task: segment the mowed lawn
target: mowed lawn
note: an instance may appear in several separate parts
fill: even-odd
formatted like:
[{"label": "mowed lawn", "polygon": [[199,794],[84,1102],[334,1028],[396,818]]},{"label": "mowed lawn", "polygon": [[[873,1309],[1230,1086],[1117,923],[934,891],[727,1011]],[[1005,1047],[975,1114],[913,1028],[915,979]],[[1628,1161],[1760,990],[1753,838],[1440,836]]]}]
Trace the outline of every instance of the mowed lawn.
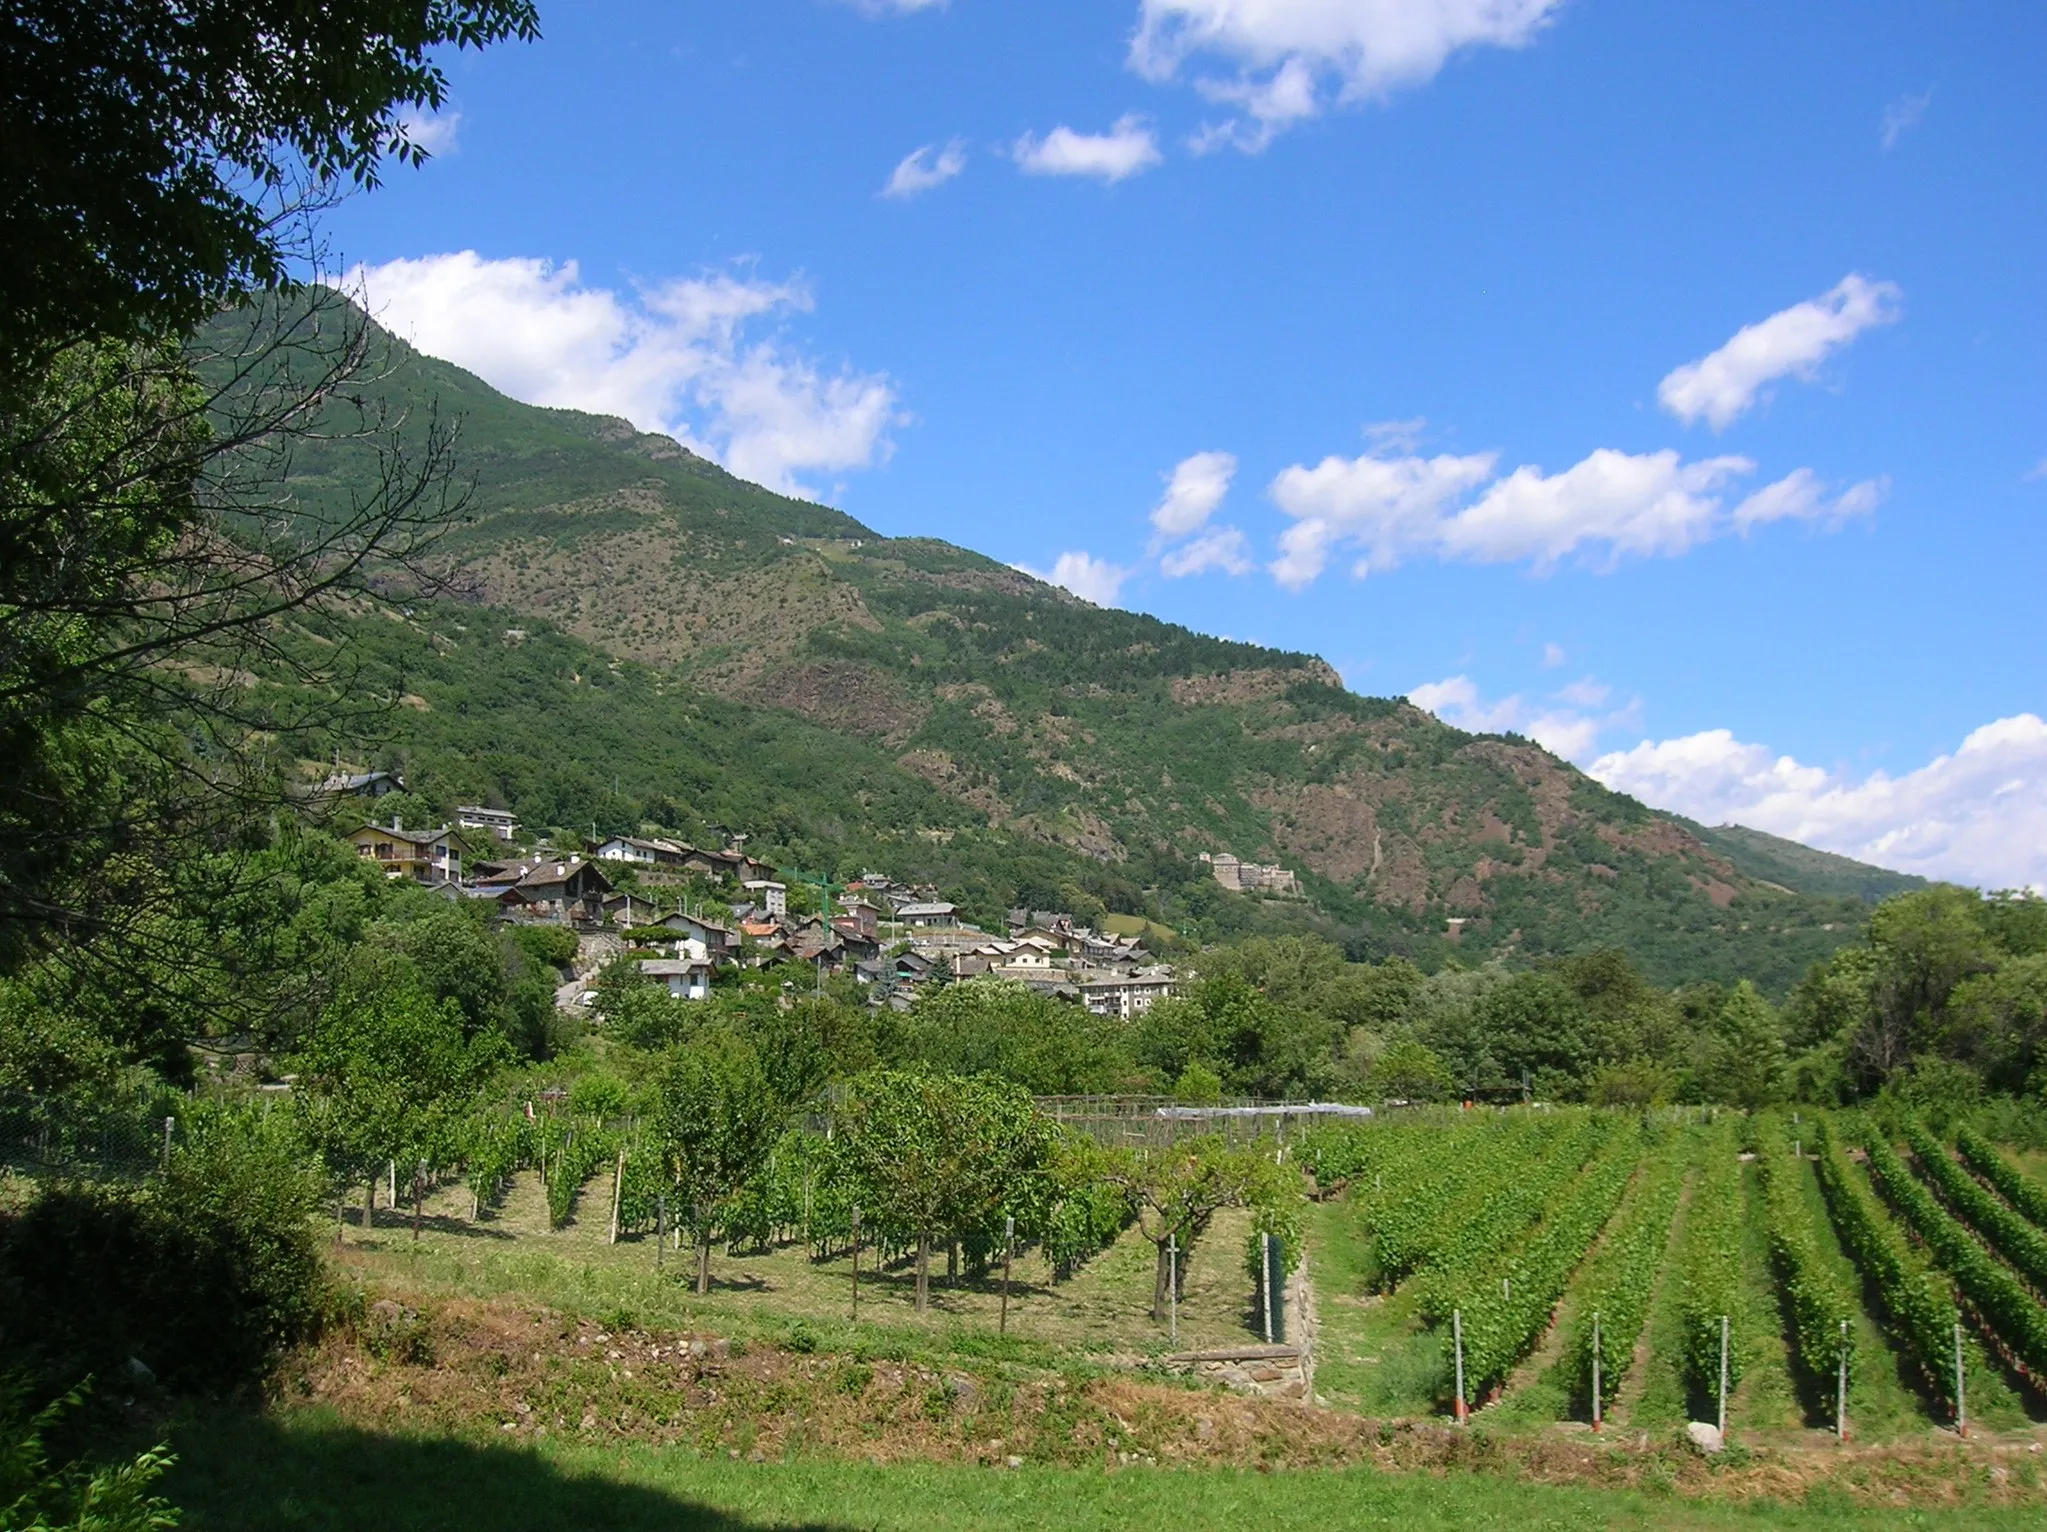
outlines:
[{"label": "mowed lawn", "polygon": [[166,1488],[186,1512],[186,1532],[305,1529],[309,1532],[631,1532],[680,1529],[966,1529],[1197,1527],[1292,1529],[1400,1528],[1412,1532],[1458,1528],[1568,1529],[1605,1527],[1851,1529],[1934,1527],[2033,1530],[2042,1524],[2039,1507],[1977,1505],[1930,1511],[1853,1504],[1831,1492],[1800,1505],[1705,1503],[1649,1493],[1532,1484],[1475,1474],[1126,1468],[1117,1471],[808,1461],[754,1464],[647,1447],[503,1446],[451,1437],[363,1432],[322,1410],[288,1408],[263,1415],[222,1412],[193,1418],[173,1439],[180,1458]]}]

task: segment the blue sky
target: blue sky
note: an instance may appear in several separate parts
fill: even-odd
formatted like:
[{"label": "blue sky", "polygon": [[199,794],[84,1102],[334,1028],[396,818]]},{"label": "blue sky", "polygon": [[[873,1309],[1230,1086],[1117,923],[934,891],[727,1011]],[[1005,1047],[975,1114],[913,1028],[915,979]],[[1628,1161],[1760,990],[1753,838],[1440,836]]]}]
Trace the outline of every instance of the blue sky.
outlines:
[{"label": "blue sky", "polygon": [[523,398],[618,412],[677,435],[756,479],[830,499],[887,534],[934,534],[1054,575],[1084,594],[1226,634],[1325,654],[1360,692],[1412,695],[1455,723],[1528,731],[1620,788],[1711,822],[1736,819],[1893,866],[1993,885],[2047,884],[2047,681],[2037,631],[2047,557],[2046,12],[2034,4],[1618,4],[1611,0],[910,0],[542,4],[543,42],[451,59],[450,111],[420,130],[438,156],[334,216],[333,247],[393,326]]}]

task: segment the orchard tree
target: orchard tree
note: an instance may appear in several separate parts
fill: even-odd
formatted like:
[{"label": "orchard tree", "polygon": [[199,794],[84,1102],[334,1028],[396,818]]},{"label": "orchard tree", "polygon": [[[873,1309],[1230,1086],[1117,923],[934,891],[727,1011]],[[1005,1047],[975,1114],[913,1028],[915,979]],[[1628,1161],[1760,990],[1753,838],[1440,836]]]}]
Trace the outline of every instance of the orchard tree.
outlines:
[{"label": "orchard tree", "polygon": [[745,1037],[726,1027],[713,1027],[665,1059],[658,1074],[659,1105],[654,1128],[670,1181],[691,1214],[697,1249],[696,1292],[707,1294],[712,1230],[734,1197],[759,1175],[781,1130],[784,1113],[755,1049]]},{"label": "orchard tree", "polygon": [[856,1077],[837,1125],[833,1151],[856,1204],[879,1226],[914,1236],[917,1243],[916,1308],[921,1313],[928,1305],[930,1251],[935,1238],[953,1239],[989,1228],[1007,1212],[1026,1220],[1048,1200],[1048,1172],[1058,1141],[1058,1130],[1018,1084],[987,1075],[969,1077],[876,1070]]},{"label": "orchard tree", "polygon": [[[459,1153],[465,1112],[492,1071],[511,1058],[502,1036],[490,1030],[467,1036],[463,1012],[453,1000],[437,1000],[390,967],[365,961],[320,1018],[298,1056],[299,1081],[294,1099],[302,1130],[338,1186],[358,1177],[368,1184],[363,1228],[371,1227],[376,1170],[383,1163],[438,1166]],[[416,1173],[413,1180],[415,1238],[425,1186]]]},{"label": "orchard tree", "polygon": [[1135,1211],[1142,1234],[1155,1245],[1155,1279],[1151,1314],[1155,1322],[1164,1322],[1174,1265],[1170,1252],[1177,1249],[1178,1282],[1183,1291],[1187,1258],[1220,1209],[1245,1206],[1258,1211],[1260,1228],[1273,1232],[1292,1227],[1300,1197],[1299,1175],[1255,1149],[1232,1150],[1219,1137],[1205,1136],[1164,1147],[1117,1150],[1105,1155],[1101,1177],[1121,1191]]}]

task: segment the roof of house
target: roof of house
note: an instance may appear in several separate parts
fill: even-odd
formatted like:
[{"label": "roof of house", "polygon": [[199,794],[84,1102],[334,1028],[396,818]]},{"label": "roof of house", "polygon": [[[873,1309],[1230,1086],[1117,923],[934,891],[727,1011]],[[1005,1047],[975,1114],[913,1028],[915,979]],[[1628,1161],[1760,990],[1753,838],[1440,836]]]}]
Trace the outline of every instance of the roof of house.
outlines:
[{"label": "roof of house", "polygon": [[897,913],[904,918],[915,918],[923,916],[934,916],[955,914],[956,906],[947,902],[908,903],[899,907]]},{"label": "roof of house", "polygon": [[705,960],[683,958],[679,959],[643,959],[638,962],[642,973],[654,978],[687,976],[692,974],[709,971],[711,965]]},{"label": "roof of house", "polygon": [[535,889],[567,883],[585,870],[608,891],[611,884],[600,869],[581,858],[552,859],[528,866],[516,885],[520,889]]},{"label": "roof of house", "polygon": [[460,841],[460,834],[446,824],[434,830],[409,830],[397,827],[366,824],[351,833],[349,838],[366,833],[370,833],[415,845],[426,846],[436,844],[444,840]]},{"label": "roof of house", "polygon": [[399,788],[403,788],[403,778],[397,774],[389,771],[378,770],[364,773],[330,775],[323,781],[319,790],[328,793],[343,793],[356,792],[382,781],[389,781]]}]

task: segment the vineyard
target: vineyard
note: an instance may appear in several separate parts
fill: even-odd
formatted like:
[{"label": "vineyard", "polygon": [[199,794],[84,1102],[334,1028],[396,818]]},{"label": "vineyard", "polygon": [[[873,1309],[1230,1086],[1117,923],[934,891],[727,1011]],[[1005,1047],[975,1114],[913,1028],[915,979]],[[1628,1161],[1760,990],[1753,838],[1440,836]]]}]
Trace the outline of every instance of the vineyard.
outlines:
[{"label": "vineyard", "polygon": [[1317,1130],[1297,1151],[1320,1190],[1311,1236],[1345,1257],[1323,1274],[1324,1329],[1317,1387],[1334,1401],[1384,1413],[1493,1414],[1506,1423],[1724,1424],[1726,1431],[1804,1429],[1881,1437],[1930,1428],[1998,1429],[2047,1417],[2047,1189],[1996,1145],[1965,1129],[1950,1139],[1909,1118],[1881,1124],[1862,1115],[1668,1108],[1641,1115],[1533,1108],[1491,1113],[1445,1112],[1361,1127]]},{"label": "vineyard", "polygon": [[[1286,1272],[1307,1255],[1320,1304],[1315,1387],[1333,1405],[1389,1415],[1473,1415],[1534,1429],[1562,1422],[1656,1428],[1706,1421],[1729,1432],[1799,1430],[1881,1439],[1926,1429],[2001,1429],[2047,1419],[2047,1189],[2019,1158],[1967,1128],[1946,1136],[1909,1117],[1664,1108],[1645,1113],[1568,1108],[1414,1112],[1384,1122],[1318,1127],[1286,1146],[1202,1140],[1119,1151],[1063,1130],[1015,1092],[975,1097],[970,1082],[877,1076],[826,1115],[730,1123],[546,1111],[472,1118],[433,1183],[439,1215],[489,1231],[521,1220],[684,1294],[810,1292],[803,1312],[859,1321],[853,1272],[896,1314],[933,1303],[959,1318],[1011,1268],[1035,1301],[1073,1286],[1067,1317],[1157,1350],[1186,1302],[1190,1269],[1211,1287],[1204,1342],[1253,1337],[1264,1235],[1277,1235]],[[720,1173],[717,1144],[738,1135],[754,1147]]]}]

